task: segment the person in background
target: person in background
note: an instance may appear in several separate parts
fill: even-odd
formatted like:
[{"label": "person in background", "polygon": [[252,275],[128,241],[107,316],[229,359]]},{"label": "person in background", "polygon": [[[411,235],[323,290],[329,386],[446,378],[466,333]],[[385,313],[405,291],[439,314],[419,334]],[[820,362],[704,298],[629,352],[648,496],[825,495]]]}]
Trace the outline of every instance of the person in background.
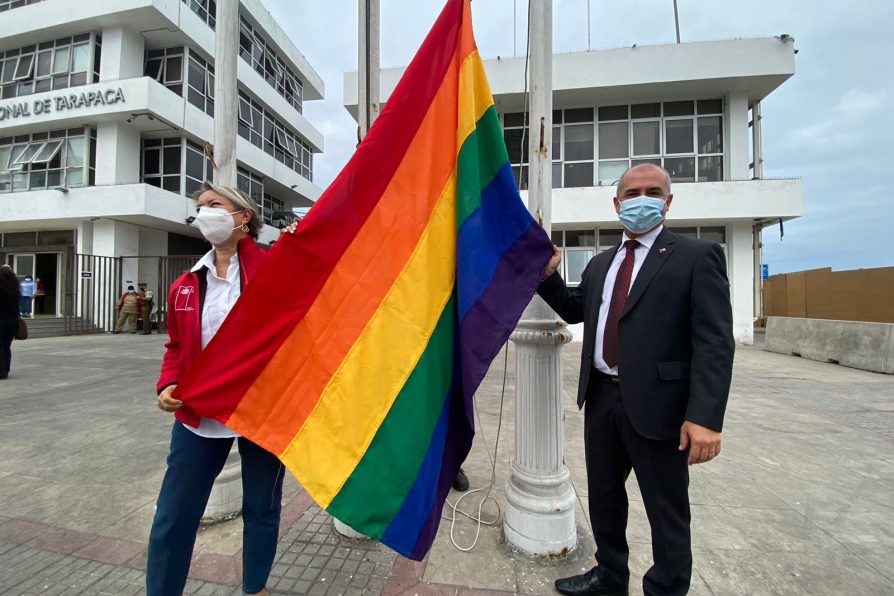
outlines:
[{"label": "person in background", "polygon": [[45,290],[45,283],[39,278],[35,278],[36,287],[36,291],[34,295],[34,300],[35,310],[40,314],[44,314],[45,306],[45,299],[46,295]]},{"label": "person in background", "polygon": [[[169,336],[157,386],[157,407],[165,412],[174,413],[167,467],[158,498],[155,517],[150,531],[147,568],[147,592],[149,596],[182,594],[188,573],[197,531],[215,479],[222,470],[235,438],[241,457],[243,492],[243,547],[242,551],[243,591],[247,594],[267,594],[266,585],[273,563],[278,539],[284,467],[275,456],[215,420],[206,418],[193,419],[183,414],[181,401],[174,397],[174,390],[223,323],[248,282],[259,268],[266,253],[255,244],[262,226],[259,208],[251,198],[237,189],[208,184],[196,195],[198,214],[193,223],[213,247],[191,270],[180,276],[169,290],[167,328]],[[283,231],[294,232],[294,224]]]},{"label": "person in background", "polygon": [[0,268],[0,380],[7,379],[11,368],[11,345],[17,330],[21,307],[20,286],[18,278],[9,266],[4,264]]},{"label": "person in background", "polygon": [[148,282],[140,282],[138,296],[142,326],[141,335],[151,335],[151,314],[154,304],[154,293],[148,289]]},{"label": "person in background", "polygon": [[126,321],[128,324],[128,330],[133,334],[137,333],[136,321],[139,310],[139,300],[133,285],[129,285],[125,293],[123,293],[116,306],[119,314],[113,334],[120,334]]},{"label": "person in background", "polygon": [[20,305],[20,315],[23,317],[32,317],[32,309],[33,297],[37,290],[37,287],[31,275],[26,275],[20,284],[20,292],[21,296]]}]

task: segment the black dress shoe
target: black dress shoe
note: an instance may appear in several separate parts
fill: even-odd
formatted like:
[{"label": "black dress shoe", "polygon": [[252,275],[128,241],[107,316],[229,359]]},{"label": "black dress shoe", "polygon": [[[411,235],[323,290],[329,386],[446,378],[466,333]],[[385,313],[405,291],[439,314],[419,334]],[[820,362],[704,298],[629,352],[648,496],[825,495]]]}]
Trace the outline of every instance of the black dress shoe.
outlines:
[{"label": "black dress shoe", "polygon": [[598,567],[594,567],[585,574],[559,579],[555,581],[555,587],[558,592],[562,594],[581,596],[627,596],[628,592],[628,587],[626,583],[620,586],[606,584],[602,579],[598,571]]},{"label": "black dress shoe", "polygon": [[469,481],[462,468],[460,468],[453,482],[452,486],[454,490],[461,492],[468,490],[470,485]]}]

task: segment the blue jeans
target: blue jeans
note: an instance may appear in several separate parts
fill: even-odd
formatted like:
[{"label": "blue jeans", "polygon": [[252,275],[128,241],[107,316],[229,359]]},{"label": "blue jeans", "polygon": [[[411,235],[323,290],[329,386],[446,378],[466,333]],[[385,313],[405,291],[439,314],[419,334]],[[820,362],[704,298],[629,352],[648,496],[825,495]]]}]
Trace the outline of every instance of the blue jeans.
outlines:
[{"label": "blue jeans", "polygon": [[[147,592],[149,596],[168,596],[182,594],[185,585],[201,516],[205,508],[215,479],[225,464],[233,439],[200,437],[176,421],[172,430],[168,465],[157,502],[157,507],[150,534],[147,569]],[[243,506],[243,591],[248,594],[259,592],[264,588],[273,564],[278,538],[284,468],[276,457],[244,438],[239,437],[238,447],[242,462]]]},{"label": "blue jeans", "polygon": [[25,315],[31,315],[32,311],[32,304],[33,296],[22,296],[20,302],[20,314]]}]

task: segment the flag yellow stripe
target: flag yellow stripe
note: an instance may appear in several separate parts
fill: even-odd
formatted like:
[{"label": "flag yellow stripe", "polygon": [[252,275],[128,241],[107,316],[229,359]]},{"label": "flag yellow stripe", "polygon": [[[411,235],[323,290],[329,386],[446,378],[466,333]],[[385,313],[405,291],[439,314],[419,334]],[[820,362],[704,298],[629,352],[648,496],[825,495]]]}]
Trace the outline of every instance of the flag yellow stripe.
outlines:
[{"label": "flag yellow stripe", "polygon": [[391,406],[422,354],[453,289],[455,278],[455,247],[456,241],[455,212],[455,175],[451,175],[417,247],[404,270],[325,389],[315,409],[280,458],[322,508],[326,509],[359,462]]},{"label": "flag yellow stripe", "polygon": [[[446,303],[452,293],[455,279],[456,215],[456,180],[454,171],[443,190],[430,220],[405,268],[328,383],[314,409],[280,457],[310,494],[323,508],[327,507],[359,463],[401,389],[422,355]],[[477,121],[493,103],[480,55],[476,50],[465,57],[460,68],[458,85],[456,153],[460,150],[463,140],[474,132]],[[327,470],[326,474],[301,472],[313,468]]]},{"label": "flag yellow stripe", "polygon": [[494,102],[479,51],[475,50],[466,57],[460,69],[459,78],[459,101],[457,135],[457,154],[461,148],[465,139],[475,131],[477,122]]}]

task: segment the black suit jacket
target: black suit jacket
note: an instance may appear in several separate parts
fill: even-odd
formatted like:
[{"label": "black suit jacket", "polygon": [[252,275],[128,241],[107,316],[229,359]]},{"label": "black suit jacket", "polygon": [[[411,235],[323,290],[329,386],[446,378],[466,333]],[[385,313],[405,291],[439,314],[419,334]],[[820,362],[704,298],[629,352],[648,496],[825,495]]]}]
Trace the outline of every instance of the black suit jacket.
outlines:
[{"label": "black suit jacket", "polygon": [[[634,281],[619,322],[619,387],[626,411],[635,429],[643,436],[658,440],[677,438],[684,419],[721,432],[731,379],[734,347],[729,287],[723,250],[718,244],[675,234],[665,228],[656,239]],[[557,273],[540,283],[538,292],[567,323],[585,322],[577,405],[583,408],[591,379],[596,341],[596,329],[605,278],[619,246],[599,254],[588,263],[578,288],[568,288]]]}]

